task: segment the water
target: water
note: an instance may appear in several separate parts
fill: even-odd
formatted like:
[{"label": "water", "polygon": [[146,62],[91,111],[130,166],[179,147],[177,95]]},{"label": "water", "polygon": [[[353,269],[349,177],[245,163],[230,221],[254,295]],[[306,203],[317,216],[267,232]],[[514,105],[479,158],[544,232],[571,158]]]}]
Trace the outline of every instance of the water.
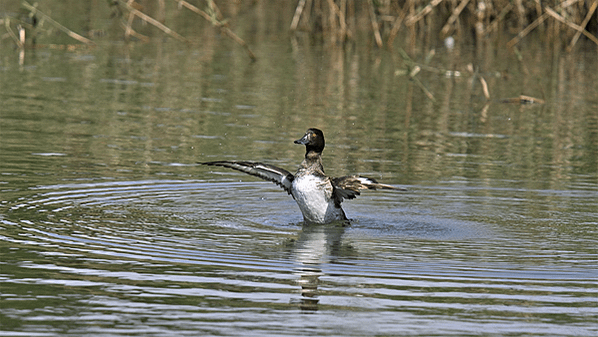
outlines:
[{"label": "water", "polygon": [[[164,179],[145,181],[85,183],[46,186],[33,189],[28,197],[10,204],[3,221],[3,324],[5,331],[54,334],[216,334],[282,334],[315,333],[349,335],[371,334],[427,334],[433,330],[440,334],[476,333],[490,328],[499,335],[513,332],[555,335],[591,335],[596,314],[595,247],[588,236],[595,235],[595,225],[577,223],[584,235],[537,228],[552,223],[541,219],[531,220],[532,233],[508,227],[521,224],[521,220],[476,222],[425,210],[421,204],[433,204],[437,198],[425,190],[410,191],[401,197],[415,202],[399,200],[391,193],[368,196],[366,201],[346,208],[357,219],[350,225],[303,226],[292,201],[265,183],[216,183]],[[555,200],[583,198],[587,196],[545,191]],[[458,198],[457,190],[434,188],[435,193],[443,192],[449,200]],[[495,191],[499,196],[513,191]],[[264,214],[277,208],[279,214]]]},{"label": "water", "polygon": [[[316,47],[259,29],[251,45],[259,60],[252,64],[240,48],[207,32],[202,45],[186,46],[157,38],[153,43],[126,45],[105,40],[97,48],[69,51],[46,48],[27,50],[21,65],[16,50],[1,49],[0,182],[0,312],[1,336],[107,335],[481,335],[595,336],[598,332],[598,153],[598,94],[595,51],[558,55],[532,45],[521,53],[539,61],[513,67],[514,55],[462,48],[449,53],[438,46],[432,67],[459,70],[465,75],[458,77],[423,71],[421,79],[435,97],[435,104],[399,71],[404,67],[394,54],[357,45],[343,50]],[[330,176],[359,173],[409,190],[367,192],[343,204],[351,225],[306,226],[293,199],[275,185],[234,171],[195,165],[195,161],[243,159],[264,161],[294,171],[305,149],[292,143],[309,127],[323,128],[327,141],[323,162]],[[466,70],[467,62],[479,62],[493,95],[489,103]],[[546,104],[502,104],[500,100],[522,94],[543,98]],[[509,76],[495,75],[508,69]],[[414,51],[412,57],[429,53]]]}]

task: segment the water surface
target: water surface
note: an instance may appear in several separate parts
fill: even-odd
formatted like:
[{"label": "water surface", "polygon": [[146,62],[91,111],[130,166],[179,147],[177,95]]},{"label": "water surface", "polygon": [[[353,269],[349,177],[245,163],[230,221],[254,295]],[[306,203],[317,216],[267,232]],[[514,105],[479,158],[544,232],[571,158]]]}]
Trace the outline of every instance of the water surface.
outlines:
[{"label": "water surface", "polygon": [[[71,51],[43,48],[27,51],[22,65],[14,50],[1,49],[0,236],[1,334],[37,336],[88,335],[480,335],[595,336],[598,332],[598,228],[598,100],[595,51],[553,55],[534,45],[521,51],[532,60],[517,64],[515,55],[464,47],[451,51],[437,47],[433,67],[462,71],[463,77],[434,72],[422,72],[422,81],[435,96],[435,103],[401,73],[404,66],[395,54],[358,45],[343,49],[315,47],[309,43],[259,29],[251,42],[259,61],[252,64],[237,46],[206,33],[204,44],[187,46],[161,39],[145,44],[124,44],[105,40],[97,48]],[[294,200],[275,185],[234,171],[195,165],[202,160],[259,160],[294,171],[305,149],[292,143],[309,127],[323,128],[327,141],[323,162],[330,176],[360,173],[409,190],[405,192],[387,191],[366,192],[344,205],[351,225],[305,226]],[[466,67],[469,62],[478,63],[492,91],[492,99],[487,102]],[[545,104],[503,104],[501,99],[524,94],[544,98]],[[429,50],[411,53],[422,60]]]}]

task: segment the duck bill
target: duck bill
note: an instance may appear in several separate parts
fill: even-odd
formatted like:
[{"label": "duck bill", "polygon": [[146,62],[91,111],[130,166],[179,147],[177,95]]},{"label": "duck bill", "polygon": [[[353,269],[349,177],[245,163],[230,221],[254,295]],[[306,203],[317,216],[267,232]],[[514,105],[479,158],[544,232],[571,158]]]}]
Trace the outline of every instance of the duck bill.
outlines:
[{"label": "duck bill", "polygon": [[308,142],[308,136],[307,134],[305,135],[300,139],[294,141],[295,144],[306,145]]}]

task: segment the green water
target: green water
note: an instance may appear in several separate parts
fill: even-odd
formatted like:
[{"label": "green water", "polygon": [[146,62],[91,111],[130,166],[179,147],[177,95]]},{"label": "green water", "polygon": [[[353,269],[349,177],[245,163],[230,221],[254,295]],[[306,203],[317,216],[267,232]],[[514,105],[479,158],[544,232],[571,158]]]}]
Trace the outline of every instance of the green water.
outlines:
[{"label": "green water", "polygon": [[[237,32],[248,40],[258,59],[252,63],[242,49],[206,26],[189,46],[157,35],[148,43],[124,43],[110,35],[98,41],[98,46],[67,51],[49,46],[51,36],[40,39],[41,47],[20,52],[3,44],[0,50],[0,327],[1,335],[408,335],[551,335],[592,336],[598,333],[598,220],[598,58],[591,46],[568,55],[534,42],[521,46],[522,59],[489,43],[476,49],[463,44],[446,51],[441,42],[408,50],[412,59],[422,64],[432,49],[436,52],[418,78],[434,97],[433,101],[405,73],[406,65],[396,53],[357,43],[341,48],[319,46],[301,34],[295,39],[274,27],[288,27],[286,21],[270,26],[250,12],[238,16]],[[310,127],[321,128],[327,139],[323,165],[331,176],[359,173],[409,190],[364,192],[359,198],[343,203],[351,226],[305,226],[294,200],[275,185],[234,171],[194,165],[205,160],[257,160],[295,171],[305,149],[292,143]],[[545,100],[545,104],[508,104],[503,99],[527,95]],[[472,63],[489,85],[491,99],[486,101],[478,78],[467,70]]]}]

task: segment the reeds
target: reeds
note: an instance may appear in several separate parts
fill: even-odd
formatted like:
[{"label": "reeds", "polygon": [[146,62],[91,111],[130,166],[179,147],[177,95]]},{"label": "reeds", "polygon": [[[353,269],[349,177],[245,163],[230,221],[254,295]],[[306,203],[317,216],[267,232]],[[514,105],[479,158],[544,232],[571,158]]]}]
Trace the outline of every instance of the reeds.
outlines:
[{"label": "reeds", "polygon": [[[190,43],[190,39],[179,34],[164,23],[167,11],[172,9],[167,8],[165,0],[149,0],[158,2],[158,9],[153,16],[144,12],[144,7],[134,0],[116,0],[107,2],[107,6],[113,7],[113,16],[120,20],[124,38],[128,40],[133,38],[147,43],[150,38],[136,31],[134,26],[137,19],[157,28],[167,35],[181,42]],[[2,38],[11,38],[21,50],[25,47],[27,29],[32,33],[29,39],[33,41],[43,23],[47,23],[51,26],[63,32],[68,36],[84,44],[93,45],[93,41],[69,29],[53,19],[48,15],[38,9],[37,4],[33,6],[24,0],[20,5],[29,12],[28,17],[32,18],[33,25],[21,19],[12,19],[6,16],[3,20],[7,32]],[[186,9],[198,15],[220,30],[222,34],[230,38],[245,49],[247,55],[253,60],[257,59],[247,44],[231,30],[216,4],[213,0],[204,0],[205,9],[201,9],[184,0],[173,0],[177,10]],[[12,23],[16,23],[16,27],[19,32],[19,37],[12,29]]]},{"label": "reeds", "polygon": [[[184,0],[172,0],[177,4],[179,8],[186,8],[209,22],[215,27],[219,28],[223,34],[227,36],[244,48],[247,54],[252,60],[256,59],[255,55],[247,44],[231,30],[226,22],[223,18],[219,8],[213,0],[206,0],[206,10],[201,9]],[[157,27],[166,34],[182,42],[189,42],[188,39],[180,35],[173,30],[169,28],[161,22],[137,9],[139,5],[133,0],[119,0],[120,3],[124,5],[129,12],[129,18],[125,26],[125,37],[134,36],[139,37],[140,35],[131,28],[136,16],[146,22]],[[164,17],[166,8],[164,0],[159,0],[160,8],[158,15]],[[148,38],[142,38],[144,41]]]},{"label": "reeds", "polygon": [[[501,41],[495,45],[511,50],[519,56],[518,45],[533,31],[538,29],[542,30],[541,38],[546,42],[556,45],[567,45],[567,51],[572,51],[582,35],[590,42],[598,45],[598,16],[596,12],[598,0],[530,1],[514,0],[327,0],[300,0],[294,13],[290,29],[298,34],[302,31],[309,32],[311,36],[322,36],[323,40],[331,44],[341,44],[351,40],[359,34],[371,37],[367,41],[379,48],[385,48],[393,53],[398,53],[406,69],[396,71],[395,76],[404,75],[418,87],[430,101],[437,102],[434,94],[419,80],[418,75],[422,70],[438,73],[451,74],[449,70],[438,69],[412,60],[404,49],[413,50],[422,43],[415,42],[437,38],[451,44],[455,41],[462,41],[479,45],[485,41]],[[469,70],[472,85],[477,82],[487,102],[491,97],[489,86],[484,77],[472,66]],[[528,103],[543,103],[542,99],[526,96],[509,99],[509,102]],[[399,46],[393,45],[399,35],[406,41]]]},{"label": "reeds", "polygon": [[[542,30],[542,38],[565,46],[568,51],[573,50],[582,36],[598,46],[598,0],[551,0],[547,1],[499,0],[298,0],[294,12],[282,13],[288,17],[290,32],[305,32],[330,44],[343,44],[349,41],[364,41],[357,36],[371,36],[370,40],[379,48],[385,47],[394,52],[393,43],[400,34],[410,43],[423,39],[451,37],[458,41],[483,40],[505,33],[511,39],[502,45],[506,48],[512,48],[523,41],[533,30]],[[168,26],[164,19],[173,11],[189,10],[208,22],[242,47],[251,59],[256,59],[248,44],[233,32],[214,0],[190,0],[107,0],[105,6],[111,6],[115,19],[120,20],[124,38],[147,41],[151,39],[135,30],[140,22],[156,27],[164,34],[187,44],[193,37],[183,36]],[[82,44],[93,44],[92,40],[74,32],[49,16],[50,11],[41,11],[24,0],[20,5],[29,12],[29,16],[58,29]],[[4,17],[6,33],[1,37],[12,39],[20,48],[24,47],[23,37],[13,32],[20,27],[34,32],[24,38],[32,38],[40,28],[14,18]],[[245,6],[255,6],[259,2],[266,2],[269,7],[281,5],[278,0],[245,0]],[[153,13],[149,13],[142,4],[155,6]],[[233,6],[241,6],[242,0],[238,0]],[[51,9],[52,1],[45,3]]]},{"label": "reeds", "polygon": [[39,16],[50,24],[66,34],[70,37],[80,42],[87,44],[92,44],[94,43],[90,40],[74,32],[52,19],[51,17],[40,11],[35,7],[31,5],[25,1],[23,1],[22,4],[23,7],[30,11],[32,16]]},{"label": "reeds", "polygon": [[474,38],[483,39],[491,34],[510,33],[516,28],[517,34],[505,47],[512,47],[521,41],[532,31],[543,25],[548,20],[545,37],[552,40],[563,39],[567,41],[568,50],[572,50],[582,34],[589,40],[598,45],[598,38],[587,30],[589,26],[596,32],[598,25],[598,15],[595,16],[598,0],[532,1],[510,0],[360,0],[299,0],[290,28],[293,31],[319,32],[333,43],[344,42],[356,35],[356,31],[365,27],[371,32],[372,39],[378,47],[391,46],[400,31],[405,30],[412,34],[431,33],[443,38],[453,35],[461,36],[474,32]]}]

